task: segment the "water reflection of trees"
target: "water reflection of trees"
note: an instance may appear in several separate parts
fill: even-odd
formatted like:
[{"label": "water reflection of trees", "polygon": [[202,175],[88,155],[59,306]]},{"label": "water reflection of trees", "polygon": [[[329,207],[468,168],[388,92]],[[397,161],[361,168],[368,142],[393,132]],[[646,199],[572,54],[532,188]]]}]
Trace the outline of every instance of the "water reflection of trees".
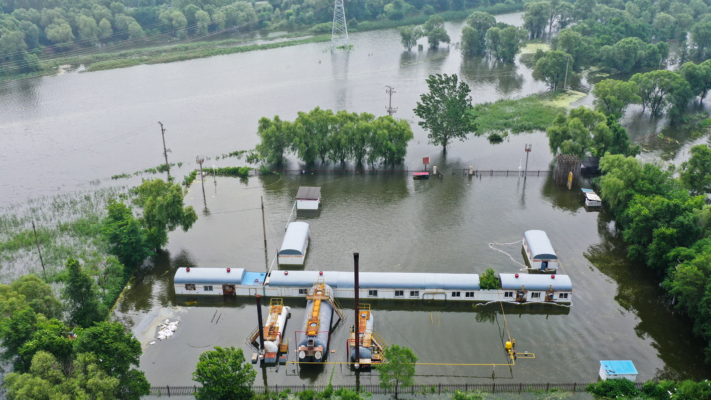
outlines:
[{"label": "water reflection of trees", "polygon": [[697,379],[708,372],[708,367],[704,362],[702,341],[692,335],[691,321],[673,309],[670,300],[659,286],[657,278],[651,275],[646,268],[627,259],[626,254],[627,250],[620,232],[616,230],[608,214],[600,213],[597,225],[600,243],[589,247],[584,256],[601,272],[615,281],[617,288],[615,300],[620,306],[637,317],[639,321],[635,328],[636,335],[640,338],[650,337],[654,342],[652,346],[658,350],[658,356],[665,364],[664,368],[656,371],[655,379]]},{"label": "water reflection of trees", "polygon": [[487,57],[464,57],[461,64],[460,73],[469,82],[474,85],[489,84],[495,86],[497,92],[503,95],[507,95],[520,92],[525,80],[523,75],[517,72],[519,66],[515,63],[505,63],[491,59]]},{"label": "water reflection of trees", "polygon": [[[574,188],[568,191],[567,187],[560,187],[556,186],[552,174],[548,174],[545,182],[541,190],[542,197],[548,200],[555,207],[573,213],[578,212],[583,206],[581,199],[579,188]],[[582,186],[587,184],[584,180]]]}]

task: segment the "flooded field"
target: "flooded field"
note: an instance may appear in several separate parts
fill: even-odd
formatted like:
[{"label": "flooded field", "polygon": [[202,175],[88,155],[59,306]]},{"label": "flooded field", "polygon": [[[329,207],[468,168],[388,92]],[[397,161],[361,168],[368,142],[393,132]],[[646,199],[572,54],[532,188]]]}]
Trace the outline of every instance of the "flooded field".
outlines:
[{"label": "flooded field", "polygon": [[[707,378],[711,369],[703,363],[703,344],[692,336],[689,321],[673,312],[655,278],[628,260],[608,214],[584,211],[577,191],[556,187],[546,173],[523,180],[515,176],[528,142],[533,145],[528,170],[549,170],[552,158],[544,132],[509,137],[497,146],[480,137],[453,143],[446,155],[427,143],[427,135],[417,124],[412,109],[426,88],[425,79],[430,73],[456,73],[471,85],[474,103],[519,97],[546,91],[545,85],[531,79],[531,70],[519,62],[507,66],[485,59],[463,59],[455,45],[434,50],[404,52],[396,29],[353,34],[354,53],[333,55],[325,51],[327,44],[313,44],[175,63],[82,74],[72,73],[0,84],[0,137],[5,151],[0,154],[1,205],[15,204],[30,198],[98,186],[138,184],[150,174],[112,182],[109,176],[151,168],[163,162],[158,120],[166,124],[170,161],[186,163],[172,172],[180,179],[195,167],[194,159],[199,153],[210,157],[253,147],[257,143],[256,128],[259,117],[278,115],[287,120],[316,106],[382,115],[387,104],[385,84],[396,87],[392,105],[399,108],[396,117],[411,120],[415,138],[410,144],[404,168],[421,168],[421,158],[428,155],[444,173],[443,178],[414,182],[408,174],[349,175],[330,173],[207,180],[205,200],[197,180],[185,199],[201,216],[190,232],[172,232],[168,247],[138,274],[114,314],[128,323],[145,348],[140,365],[153,385],[189,385],[199,354],[214,346],[239,346],[252,355],[244,339],[256,327],[256,311],[252,299],[200,299],[196,302],[175,297],[171,280],[177,267],[243,267],[253,271],[265,271],[281,241],[298,186],[321,185],[323,200],[320,216],[302,219],[311,225],[312,239],[305,269],[351,271],[353,251],[360,252],[362,271],[481,273],[489,267],[498,272],[515,272],[519,267],[505,255],[489,249],[488,242],[516,242],[528,228],[546,230],[575,286],[573,307],[504,307],[506,322],[519,350],[536,353],[536,360],[520,360],[515,367],[419,367],[418,383],[457,382],[498,379],[507,382],[594,382],[601,359],[632,359],[640,372],[639,378]],[[414,302],[373,303],[377,330],[387,342],[411,347],[423,363],[504,363],[502,342],[507,326],[500,306],[431,306]],[[634,141],[644,145],[643,158],[682,162],[693,144],[709,142],[707,137],[696,139],[671,132],[659,138],[667,122],[642,116],[632,107],[623,120]],[[258,384],[327,383],[332,366],[297,369],[291,365],[259,372]],[[353,317],[333,331],[331,360],[343,361],[346,335]],[[151,345],[158,325],[166,319],[181,321],[174,337]],[[471,166],[477,169],[511,170],[511,176],[466,177],[452,171]],[[294,301],[285,337],[292,338],[302,321],[305,302]],[[337,366],[332,383],[353,383],[357,377],[348,368]],[[458,43],[463,22],[445,24],[454,44]],[[268,246],[264,249],[260,197],[264,197]],[[521,24],[521,13],[496,17],[502,22]],[[377,383],[377,374],[359,374],[360,383]],[[218,166],[235,165],[235,158],[208,161]],[[504,246],[516,258],[521,260],[518,246]],[[584,78],[575,89],[590,90]],[[574,104],[592,104],[587,95]],[[301,168],[292,159],[288,168]]]}]

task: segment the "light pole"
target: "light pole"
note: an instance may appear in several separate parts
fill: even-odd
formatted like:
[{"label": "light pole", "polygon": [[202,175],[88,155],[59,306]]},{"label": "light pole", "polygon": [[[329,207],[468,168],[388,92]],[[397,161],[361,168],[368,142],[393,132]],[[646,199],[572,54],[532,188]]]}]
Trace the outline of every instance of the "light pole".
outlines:
[{"label": "light pole", "polygon": [[532,144],[525,144],[526,159],[526,163],[524,173],[524,179],[526,178],[527,174],[528,157],[530,152],[531,152],[532,146]]},{"label": "light pole", "polygon": [[205,157],[203,156],[198,155],[196,158],[196,162],[199,164],[200,168],[200,174],[201,178],[202,190],[204,199],[205,201],[204,183],[202,165],[205,161]]}]

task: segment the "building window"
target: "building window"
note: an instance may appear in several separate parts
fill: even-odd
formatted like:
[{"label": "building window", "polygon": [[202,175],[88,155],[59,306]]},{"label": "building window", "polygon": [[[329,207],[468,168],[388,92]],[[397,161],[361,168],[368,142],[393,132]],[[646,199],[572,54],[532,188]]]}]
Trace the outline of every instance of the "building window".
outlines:
[{"label": "building window", "polygon": [[474,292],[465,292],[465,297],[469,298],[473,298],[474,296]]},{"label": "building window", "polygon": [[461,297],[461,292],[457,292],[459,291],[455,292],[452,292],[452,297]]},{"label": "building window", "polygon": [[185,284],[185,289],[188,290],[196,290],[195,284]]},{"label": "building window", "polygon": [[504,295],[504,297],[513,297],[513,292],[505,292]]},{"label": "building window", "polygon": [[378,295],[378,291],[376,290],[369,290],[368,292],[368,296],[375,297],[379,296]]},{"label": "building window", "polygon": [[419,291],[410,291],[410,297],[419,297]]},{"label": "building window", "polygon": [[540,298],[541,293],[539,292],[533,292],[531,295],[532,298]]},{"label": "building window", "polygon": [[307,290],[309,289],[299,289],[299,295],[305,295],[307,294]]},{"label": "building window", "polygon": [[567,299],[568,297],[568,293],[560,293],[559,296],[560,299]]},{"label": "building window", "polygon": [[213,286],[204,286],[204,291],[213,291]]},{"label": "building window", "polygon": [[395,297],[404,297],[404,291],[402,290],[396,290],[394,293]]}]

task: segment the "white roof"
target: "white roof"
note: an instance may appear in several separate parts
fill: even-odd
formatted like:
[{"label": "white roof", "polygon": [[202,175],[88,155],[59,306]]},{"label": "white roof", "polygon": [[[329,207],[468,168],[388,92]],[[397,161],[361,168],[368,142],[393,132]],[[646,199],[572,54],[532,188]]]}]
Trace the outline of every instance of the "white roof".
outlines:
[{"label": "white roof", "polygon": [[508,289],[519,290],[523,287],[526,290],[543,291],[548,290],[551,288],[556,291],[572,291],[572,282],[567,275],[530,274],[521,273],[516,278],[516,274],[510,274],[500,273],[499,276],[502,289]]},{"label": "white roof", "polygon": [[309,234],[309,224],[304,222],[291,222],[288,226],[279,254],[290,254],[303,255]]},{"label": "white roof", "polygon": [[246,272],[244,268],[231,268],[229,273],[226,268],[190,268],[189,273],[186,268],[178,268],[174,277],[174,284],[237,284],[241,284],[244,276]]},{"label": "white roof", "polygon": [[524,233],[524,238],[526,241],[531,252],[533,259],[558,259],[547,235],[543,230],[529,230]]},{"label": "white roof", "polygon": [[[359,277],[359,284],[360,288],[377,289],[384,289],[388,288],[399,289],[435,289],[480,290],[479,278],[478,274],[416,273],[376,272],[360,272]],[[320,271],[287,271],[273,271],[269,281],[270,286],[288,286],[309,287],[322,277],[327,284],[334,288],[341,289],[354,288],[354,272],[323,271],[321,276]]]},{"label": "white roof", "polygon": [[585,195],[586,198],[591,201],[601,201],[600,197],[596,194],[594,193],[586,192]]}]

